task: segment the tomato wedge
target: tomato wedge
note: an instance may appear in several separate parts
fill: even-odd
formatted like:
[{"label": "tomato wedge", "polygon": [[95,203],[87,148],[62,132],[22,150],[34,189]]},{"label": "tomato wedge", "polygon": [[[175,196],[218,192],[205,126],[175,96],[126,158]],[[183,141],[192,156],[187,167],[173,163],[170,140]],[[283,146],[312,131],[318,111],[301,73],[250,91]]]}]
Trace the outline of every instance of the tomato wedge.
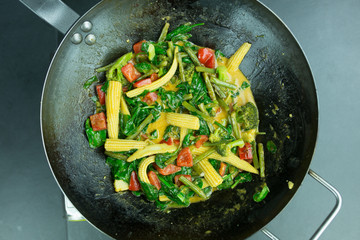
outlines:
[{"label": "tomato wedge", "polygon": [[142,43],[146,42],[146,40],[143,40],[138,42],[133,45],[133,49],[135,54],[141,52]]},{"label": "tomato wedge", "polygon": [[137,173],[134,171],[132,171],[130,178],[129,190],[132,191],[136,191],[140,190],[141,186],[140,187],[140,183],[138,179]]},{"label": "tomato wedge", "polygon": [[219,174],[222,176],[224,176],[226,171],[227,164],[223,162],[220,163]]},{"label": "tomato wedge", "polygon": [[159,143],[166,143],[168,145],[172,145],[173,143],[173,141],[171,137],[169,137],[168,140],[164,140],[164,139]]},{"label": "tomato wedge", "polygon": [[193,158],[189,147],[186,147],[181,150],[177,158],[177,166],[181,167],[183,166],[188,167],[192,167],[193,165]]},{"label": "tomato wedge", "polygon": [[104,112],[101,112],[90,116],[90,120],[93,131],[98,131],[102,130],[107,129],[106,120],[106,118]]},{"label": "tomato wedge", "polygon": [[127,64],[121,68],[122,73],[129,82],[133,82],[134,81],[142,75],[136,70],[136,69],[132,63],[129,63]]},{"label": "tomato wedge", "polygon": [[198,58],[201,63],[205,65],[205,67],[212,68],[216,67],[215,66],[215,55],[214,50],[213,50],[209,48],[200,48],[198,51]]},{"label": "tomato wedge", "polygon": [[170,164],[164,168],[163,169],[158,166],[154,163],[153,165],[156,169],[161,175],[169,175],[177,172],[181,170],[181,167],[179,167],[173,164]]},{"label": "tomato wedge", "polygon": [[198,148],[200,148],[203,144],[204,143],[208,140],[208,136],[206,135],[200,135],[200,139],[195,143],[195,147]]},{"label": "tomato wedge", "polygon": [[192,181],[192,179],[191,175],[179,174],[180,175],[176,175],[174,178],[175,184],[179,186],[183,185],[184,184],[180,181],[179,180],[180,177],[183,176],[189,180],[190,181]]},{"label": "tomato wedge", "polygon": [[153,171],[149,171],[148,173],[148,177],[151,184],[157,188],[159,190],[161,189],[161,185],[160,181],[157,176],[155,172]]},{"label": "tomato wedge", "polygon": [[149,105],[153,104],[156,100],[157,100],[158,96],[155,92],[150,92],[146,94],[142,101],[147,103]]},{"label": "tomato wedge", "polygon": [[159,78],[157,73],[152,73],[150,77],[151,79],[151,81],[155,81]]},{"label": "tomato wedge", "polygon": [[151,82],[151,78],[145,78],[147,79],[140,80],[134,83],[133,86],[137,88],[140,87],[151,84],[152,80]]},{"label": "tomato wedge", "polygon": [[105,103],[105,92],[102,91],[101,88],[103,85],[98,85],[97,84],[96,89],[98,96],[99,101],[101,105],[104,105]]},{"label": "tomato wedge", "polygon": [[252,147],[250,143],[246,142],[244,146],[245,147],[239,148],[238,147],[238,151],[239,157],[240,159],[247,160],[253,159],[252,152]]}]

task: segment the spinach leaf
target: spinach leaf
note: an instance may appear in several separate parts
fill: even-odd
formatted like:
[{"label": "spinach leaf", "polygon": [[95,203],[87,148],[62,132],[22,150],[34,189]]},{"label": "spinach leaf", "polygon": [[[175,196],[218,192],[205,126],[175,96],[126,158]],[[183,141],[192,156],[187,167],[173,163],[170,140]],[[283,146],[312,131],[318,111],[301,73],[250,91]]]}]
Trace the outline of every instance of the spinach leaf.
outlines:
[{"label": "spinach leaf", "polygon": [[160,88],[158,92],[158,93],[161,98],[162,102],[172,110],[175,111],[181,104],[183,100],[183,95],[178,90],[177,92],[173,91],[166,91],[165,89],[161,88]]},{"label": "spinach leaf", "polygon": [[225,57],[225,55],[219,50],[215,50],[215,55],[217,60],[219,57]]},{"label": "spinach leaf", "polygon": [[88,89],[94,82],[98,82],[98,79],[96,75],[94,75],[94,76],[90,78],[84,83],[83,87],[84,89]]},{"label": "spinach leaf", "polygon": [[140,63],[135,65],[135,67],[138,71],[142,73],[146,73],[152,69],[151,64],[147,62],[142,62]]},{"label": "spinach leaf", "polygon": [[252,177],[251,173],[246,173],[242,172],[244,173],[239,173],[234,179],[234,183],[231,187],[232,189],[236,187],[237,185],[241,183],[250,182],[252,181]]},{"label": "spinach leaf", "polygon": [[134,164],[132,163],[130,163],[124,160],[121,160],[110,157],[107,157],[106,159],[106,163],[110,166],[113,178],[118,180],[122,180],[128,183],[129,183],[131,173],[134,169]]},{"label": "spinach leaf", "polygon": [[180,190],[175,184],[170,181],[164,180],[166,179],[162,176],[158,176],[159,179],[161,183],[162,189],[167,197],[171,200],[180,205],[185,206],[189,206],[190,202],[188,198]]},{"label": "spinach leaf", "polygon": [[153,201],[157,200],[158,198],[159,193],[158,189],[154,186],[150,184],[144,182],[140,180],[139,179],[141,187],[141,188],[143,191],[148,200]]},{"label": "spinach leaf", "polygon": [[172,154],[174,153],[165,153],[163,154],[157,154],[155,158],[155,161],[156,165],[160,167],[160,168],[164,168],[166,167],[165,162],[174,155]]},{"label": "spinach leaf", "polygon": [[267,195],[270,191],[268,187],[265,182],[265,184],[263,184],[261,191],[256,192],[253,196],[253,200],[256,202],[259,202],[263,200]]},{"label": "spinach leaf", "polygon": [[205,135],[209,136],[210,135],[210,131],[207,124],[205,120],[203,120],[200,116],[199,118],[200,126],[199,130],[197,130],[196,134],[199,135]]},{"label": "spinach leaf", "polygon": [[233,180],[231,176],[231,174],[229,174],[224,177],[223,178],[223,182],[218,186],[217,187],[218,190],[221,190],[230,188],[233,184]]},{"label": "spinach leaf", "polygon": [[89,143],[90,148],[92,148],[94,149],[103,145],[104,145],[106,138],[107,131],[106,130],[94,131],[93,130],[90,124],[90,120],[89,117],[86,121],[85,126],[85,130]]},{"label": "spinach leaf", "polygon": [[158,138],[158,130],[157,129],[155,130],[154,131],[150,133],[149,139],[153,140]]},{"label": "spinach leaf", "polygon": [[274,154],[275,152],[276,154],[277,148],[275,144],[272,140],[268,141],[267,142],[267,147],[268,151]]},{"label": "spinach leaf", "polygon": [[163,138],[166,142],[167,141],[169,137],[176,138],[174,139],[179,139],[180,131],[179,127],[171,125],[167,126],[167,127],[164,132]]},{"label": "spinach leaf", "polygon": [[250,84],[248,82],[244,81],[243,82],[240,88],[243,90],[244,90],[249,87],[250,87]]}]

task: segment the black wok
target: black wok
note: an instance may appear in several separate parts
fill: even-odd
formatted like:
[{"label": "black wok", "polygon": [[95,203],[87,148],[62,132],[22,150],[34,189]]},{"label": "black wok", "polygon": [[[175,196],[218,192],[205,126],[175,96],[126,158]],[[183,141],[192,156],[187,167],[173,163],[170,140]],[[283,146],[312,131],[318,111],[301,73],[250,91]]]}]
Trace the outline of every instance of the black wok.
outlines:
[{"label": "black wok", "polygon": [[[307,61],[300,47],[290,32],[278,18],[258,2],[249,0],[233,1],[168,1],[136,0],[112,1],[101,2],[88,12],[70,29],[56,52],[48,72],[43,91],[41,114],[41,121],[44,145],[51,168],[60,186],[65,194],[86,219],[101,230],[115,238],[128,239],[241,239],[249,236],[260,229],[276,216],[292,198],[302,181],[308,170],[315,146],[318,124],[318,105],[313,78]],[[252,43],[251,49],[241,65],[241,69],[251,82],[251,86],[260,112],[260,130],[267,134],[258,137],[258,141],[265,143],[272,139],[278,147],[276,154],[266,153],[266,181],[271,191],[263,202],[255,203],[251,197],[261,182],[259,178],[241,188],[246,189],[246,195],[237,190],[226,190],[215,192],[209,201],[195,204],[183,209],[173,209],[169,214],[159,211],[142,197],[136,197],[129,193],[114,193],[110,169],[106,164],[102,149],[94,150],[90,149],[84,132],[84,122],[93,111],[93,104],[89,97],[93,92],[82,89],[83,82],[94,74],[94,69],[109,63],[121,55],[130,51],[133,43],[143,39],[156,40],[167,16],[172,27],[191,21],[192,23],[204,22],[205,25],[194,30],[192,41],[200,45],[222,50],[226,56],[230,56],[245,40]],[[75,32],[81,32],[80,26],[86,19],[93,23],[92,33],[97,37],[95,45],[74,44],[69,40]],[[287,180],[294,182],[294,188],[289,191]]]}]

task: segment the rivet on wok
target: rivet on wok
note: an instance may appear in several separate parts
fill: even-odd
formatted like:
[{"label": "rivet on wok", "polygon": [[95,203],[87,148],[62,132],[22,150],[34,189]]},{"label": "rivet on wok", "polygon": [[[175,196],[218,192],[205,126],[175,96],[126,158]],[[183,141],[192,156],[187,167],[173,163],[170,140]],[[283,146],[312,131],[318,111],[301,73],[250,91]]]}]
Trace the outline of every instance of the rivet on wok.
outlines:
[{"label": "rivet on wok", "polygon": [[81,26],[81,30],[85,32],[88,32],[92,30],[92,26],[93,26],[91,22],[89,21],[85,21]]},{"label": "rivet on wok", "polygon": [[71,42],[75,44],[78,44],[82,42],[82,35],[79,33],[74,33],[72,37],[71,38]]},{"label": "rivet on wok", "polygon": [[85,43],[89,45],[91,45],[95,44],[96,40],[96,38],[94,34],[88,34],[85,38]]}]

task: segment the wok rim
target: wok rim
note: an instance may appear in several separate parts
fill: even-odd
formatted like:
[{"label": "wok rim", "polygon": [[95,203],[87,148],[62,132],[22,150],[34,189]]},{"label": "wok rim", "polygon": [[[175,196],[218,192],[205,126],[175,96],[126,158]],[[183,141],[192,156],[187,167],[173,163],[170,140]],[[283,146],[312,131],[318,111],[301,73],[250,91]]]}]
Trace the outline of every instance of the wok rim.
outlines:
[{"label": "wok rim", "polygon": [[[316,116],[311,116],[316,118],[316,131],[312,135],[314,142],[311,147],[311,153],[309,150],[309,162],[307,165],[307,170],[301,175],[301,179],[299,177],[296,179],[301,180],[300,184],[294,186],[290,195],[289,200],[278,206],[279,210],[274,211],[270,214],[268,220],[264,220],[261,227],[255,227],[258,229],[255,231],[251,231],[250,235],[247,235],[246,238],[251,236],[265,227],[279,215],[285,208],[295,196],[298,190],[302,184],[310,168],[311,162],[312,162],[317,145],[318,134],[319,130],[319,104],[318,93],[313,72],[310,65],[307,57],[301,45],[298,40],[290,29],[280,17],[272,10],[263,3],[257,0],[256,3],[263,7],[272,15],[276,18],[291,36],[295,42],[304,58],[306,63],[306,65],[309,69],[309,73],[311,78],[311,82],[313,85],[314,91],[311,95],[315,94],[316,104],[315,109]],[[45,141],[44,136],[43,118],[44,98],[46,87],[50,77],[49,76],[51,71],[55,64],[58,54],[65,42],[70,41],[70,34],[75,27],[78,23],[88,19],[86,18],[90,12],[97,11],[98,7],[106,3],[106,1],[102,0],[97,3],[76,20],[66,33],[57,48],[53,56],[48,68],[42,90],[40,106],[40,127],[42,143],[46,158],[51,171],[53,176],[63,195],[68,198],[71,203],[71,198],[66,194],[63,188],[60,184],[56,176],[48,155]],[[81,213],[84,219],[99,231],[105,234],[105,235],[113,238],[113,236],[105,232],[98,227],[90,221]]]}]

